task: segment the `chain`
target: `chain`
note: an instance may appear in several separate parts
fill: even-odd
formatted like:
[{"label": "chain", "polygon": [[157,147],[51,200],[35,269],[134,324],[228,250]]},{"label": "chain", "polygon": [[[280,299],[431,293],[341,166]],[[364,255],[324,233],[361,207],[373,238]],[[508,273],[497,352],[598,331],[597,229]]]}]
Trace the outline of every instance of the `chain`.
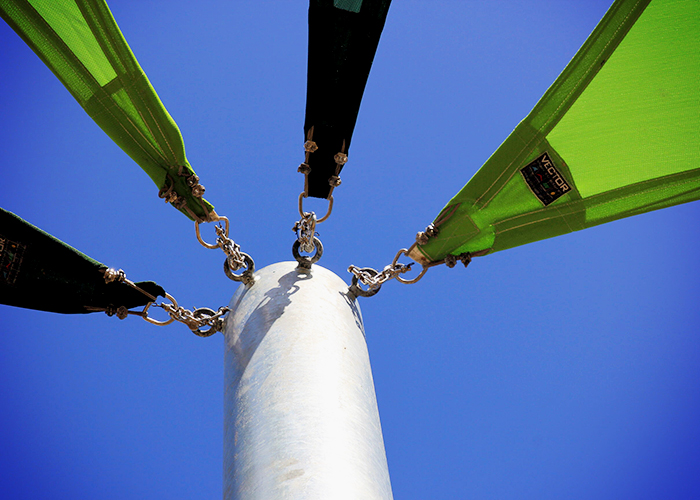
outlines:
[{"label": "chain", "polygon": [[292,229],[297,235],[297,239],[300,245],[300,250],[307,253],[312,253],[315,249],[314,238],[316,235],[316,230],[315,232],[317,222],[316,217],[314,212],[304,212],[300,220],[295,223]]},{"label": "chain", "polygon": [[[411,270],[412,262],[407,265],[400,263],[386,265],[383,270],[379,272],[371,268],[359,268],[353,265],[348,266],[348,271],[354,275],[351,287],[354,293],[360,291],[355,295],[368,296],[372,296],[378,292],[382,284],[389,280],[397,278],[401,274],[403,274]],[[358,282],[369,288],[366,291],[359,288]]]},{"label": "chain", "polygon": [[[229,307],[220,307],[217,312],[209,308],[196,308],[191,311],[179,306],[172,296],[167,296],[171,303],[152,304],[166,311],[170,317],[166,324],[176,321],[183,323],[196,335],[202,337],[208,337],[219,331],[223,331],[224,321],[223,316],[229,311]],[[158,325],[163,323],[148,317],[146,308],[144,319],[150,323]],[[206,330],[201,329],[205,327],[210,327]]]},{"label": "chain", "polygon": [[[110,268],[104,270],[104,278],[106,283],[121,282],[146,295],[150,300],[144,307],[142,311],[130,311],[124,306],[115,307],[111,306],[106,308],[88,307],[87,311],[103,311],[110,317],[115,315],[122,320],[131,315],[139,316],[149,323],[160,326],[168,325],[176,321],[183,323],[196,335],[202,337],[208,337],[219,331],[223,331],[224,323],[224,315],[229,311],[229,307],[220,307],[217,312],[209,308],[196,308],[191,311],[179,306],[174,297],[165,292],[165,296],[171,303],[157,303],[157,297],[145,291],[133,282],[126,278],[126,273],[122,269],[117,270]],[[151,306],[158,307],[166,311],[170,318],[164,321],[157,320],[148,316],[148,312]]]},{"label": "chain", "polygon": [[[353,274],[352,283],[348,290],[352,295],[367,297],[375,295],[380,289],[382,284],[389,280],[394,279],[404,284],[412,284],[418,282],[425,274],[429,268],[443,264],[450,268],[454,268],[457,262],[462,262],[465,268],[467,267],[475,254],[467,252],[459,255],[447,255],[444,259],[428,263],[422,265],[422,269],[418,276],[412,279],[408,280],[401,276],[409,271],[414,263],[404,264],[397,262],[401,255],[409,256],[410,252],[417,246],[415,244],[408,249],[402,249],[398,251],[391,264],[388,265],[380,272],[372,268],[359,268],[353,265],[349,266],[348,271]],[[364,285],[368,289],[361,289],[360,284]],[[483,255],[485,252],[479,252],[475,255]]]},{"label": "chain", "polygon": [[[198,240],[205,248],[212,249],[221,248],[227,256],[224,262],[224,273],[232,280],[242,282],[247,285],[251,284],[255,281],[253,276],[255,268],[253,259],[247,254],[240,251],[240,245],[236,244],[233,240],[229,238],[229,221],[227,217],[217,215],[213,220],[219,222],[224,222],[223,226],[219,223],[215,228],[217,236],[216,244],[209,244],[202,239],[200,231],[200,221],[195,222],[196,235]],[[235,274],[236,271],[246,268],[241,274]]]},{"label": "chain", "polygon": [[[300,267],[309,269],[315,263],[319,260],[323,254],[323,246],[315,231],[316,225],[324,221],[328,216],[327,214],[322,220],[317,220],[314,212],[304,212],[302,208],[302,197],[304,193],[300,196],[299,206],[301,219],[295,223],[292,229],[296,234],[297,238],[292,247],[292,252],[294,257],[299,263]],[[299,251],[307,253],[315,252],[313,256],[302,256]]]},{"label": "chain", "polygon": [[[184,166],[179,166],[177,172],[177,176],[183,178],[193,197],[198,200],[205,215],[201,217],[197,216],[187,205],[186,199],[175,191],[175,183],[168,173],[163,187],[159,192],[159,196],[179,209],[187,212],[195,221],[195,228],[198,241],[206,248],[211,249],[221,248],[227,256],[224,265],[224,271],[230,279],[248,284],[253,283],[254,262],[250,256],[240,251],[240,246],[228,237],[229,231],[229,219],[218,215],[214,210],[208,210],[202,197],[206,189],[199,182],[199,178]],[[216,228],[217,237],[216,244],[209,244],[202,239],[199,225],[205,222],[222,222],[226,223],[223,228],[219,223]],[[236,275],[235,271],[246,268],[241,274]]]},{"label": "chain", "polygon": [[[315,212],[307,212],[303,210],[303,200],[306,192],[302,192],[299,197],[299,211],[301,218],[294,225],[292,229],[296,234],[297,238],[293,245],[292,250],[294,258],[298,261],[300,266],[304,268],[309,268],[320,259],[323,253],[323,246],[320,240],[317,236],[316,229],[317,224],[324,222],[330,215],[333,207],[333,197],[329,196],[329,206],[327,214],[320,219],[316,218]],[[303,256],[298,252],[310,253],[315,251],[314,256]]]},{"label": "chain", "polygon": [[[198,201],[204,214],[203,218],[199,216],[187,205],[187,199],[176,192],[174,179],[168,172],[163,186],[159,192],[159,197],[186,213],[195,220],[195,228],[197,239],[205,248],[212,249],[221,248],[227,256],[224,262],[224,272],[231,280],[243,282],[246,286],[254,282],[254,262],[248,254],[241,252],[239,245],[229,237],[229,219],[218,215],[214,210],[209,210],[203,198],[205,187],[201,185],[199,177],[184,165],[177,168],[177,176],[183,179],[191,194]],[[185,324],[198,336],[207,337],[223,329],[224,315],[229,311],[229,307],[220,307],[217,312],[209,308],[196,308],[188,310],[178,305],[177,301],[169,294],[164,294],[170,303],[157,303],[157,297],[145,291],[126,278],[124,271],[111,268],[104,270],[105,283],[122,282],[147,296],[149,300],[142,311],[129,311],[125,306],[101,308],[88,307],[88,311],[103,311],[109,316],[116,316],[123,320],[129,315],[136,315],[155,325],[168,325],[175,321]],[[203,240],[200,231],[200,225],[204,222],[220,222],[214,227],[217,235],[216,244],[209,244]],[[163,322],[149,317],[148,312],[151,306],[163,308],[171,318]],[[244,269],[239,275],[234,272]]]},{"label": "chain", "polygon": [[[305,212],[302,201],[309,196],[309,175],[312,169],[309,164],[310,155],[320,148],[313,140],[314,126],[307,131],[307,139],[304,144],[305,156],[304,162],[299,166],[298,171],[304,175],[304,189],[299,196],[298,202],[301,219],[294,224],[293,231],[297,234],[297,239],[293,245],[292,251],[295,258],[299,263],[301,267],[308,268],[320,259],[323,252],[323,247],[315,232],[316,226],[329,218],[332,212],[334,203],[333,190],[342,184],[339,174],[348,159],[346,152],[345,141],[343,141],[341,151],[334,155],[334,160],[336,164],[336,169],[334,173],[328,180],[330,188],[327,198],[329,205],[326,213],[322,218],[317,218],[314,212]],[[311,256],[303,256],[298,252],[312,253],[315,249],[315,254]]]},{"label": "chain", "polygon": [[[382,284],[389,280],[394,279],[403,283],[415,283],[424,275],[427,270],[425,266],[417,278],[409,281],[401,278],[401,275],[409,272],[414,262],[407,264],[403,264],[398,262],[399,257],[403,254],[407,255],[411,249],[401,249],[394,258],[391,264],[388,265],[380,272],[372,268],[362,268],[352,265],[348,266],[348,272],[353,273],[352,283],[349,289],[350,293],[356,296],[370,297],[376,294],[381,288]],[[366,290],[362,289],[359,285],[360,283],[368,288]]]}]

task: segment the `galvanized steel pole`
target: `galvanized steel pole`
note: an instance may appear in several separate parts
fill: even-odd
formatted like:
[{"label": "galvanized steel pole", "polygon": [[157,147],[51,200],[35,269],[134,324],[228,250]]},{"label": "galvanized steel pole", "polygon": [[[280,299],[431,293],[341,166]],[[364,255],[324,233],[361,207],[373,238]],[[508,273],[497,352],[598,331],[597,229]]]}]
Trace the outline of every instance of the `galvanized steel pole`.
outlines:
[{"label": "galvanized steel pole", "polygon": [[281,262],[267,267],[255,273],[256,282],[251,286],[241,285],[231,300],[231,309],[225,330],[224,467],[224,498],[240,500],[305,499],[342,499],[363,500],[392,498],[387,464],[361,314],[356,301],[347,294],[348,285],[332,272],[315,265],[310,270],[297,267],[297,262]]}]

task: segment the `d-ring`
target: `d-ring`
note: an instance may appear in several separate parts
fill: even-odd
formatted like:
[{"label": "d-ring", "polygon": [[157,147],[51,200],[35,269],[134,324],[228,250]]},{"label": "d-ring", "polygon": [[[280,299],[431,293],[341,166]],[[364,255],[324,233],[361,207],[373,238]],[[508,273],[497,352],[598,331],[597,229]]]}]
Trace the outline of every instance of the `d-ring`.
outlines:
[{"label": "d-ring", "polygon": [[[148,317],[147,313],[150,307],[155,302],[148,302],[141,313],[144,320],[150,323],[155,325],[162,326],[168,325],[175,321],[175,319],[171,317],[169,320],[163,321],[156,320]],[[172,305],[177,309],[179,307],[177,301],[172,296],[165,292],[165,297],[170,300]]]},{"label": "d-ring", "polygon": [[[316,221],[317,224],[322,222],[328,219],[331,214],[333,207],[334,200],[332,194],[328,198],[329,204],[327,212],[324,216]],[[299,196],[299,202],[298,200],[299,210],[300,215],[303,219],[306,213],[303,208],[303,199],[307,197],[305,192],[301,192]]]},{"label": "d-ring", "polygon": [[[199,242],[205,247],[209,249],[215,249],[219,248],[219,244],[210,244],[204,241],[201,236],[200,231],[200,221],[195,221],[195,225],[196,235]],[[210,222],[224,221],[225,227],[224,234],[227,238],[229,234],[229,221],[227,217],[223,216],[219,216],[212,219]]]},{"label": "d-ring", "polygon": [[[404,284],[413,284],[419,281],[426,273],[430,266],[423,265],[420,273],[415,279],[409,280],[403,279],[400,275],[396,275],[396,280]],[[403,254],[409,256],[410,250],[417,244],[413,244],[410,249],[402,249],[398,251],[392,262],[392,267],[395,267],[398,261],[399,257]]]}]

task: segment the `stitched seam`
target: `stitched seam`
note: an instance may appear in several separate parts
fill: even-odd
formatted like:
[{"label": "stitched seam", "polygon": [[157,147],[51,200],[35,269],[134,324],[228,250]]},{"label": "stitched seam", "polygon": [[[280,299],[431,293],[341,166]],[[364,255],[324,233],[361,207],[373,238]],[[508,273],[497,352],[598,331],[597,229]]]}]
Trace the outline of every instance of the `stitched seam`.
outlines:
[{"label": "stitched seam", "polygon": [[[659,187],[652,188],[612,200],[602,202],[570,212],[568,215],[576,214],[587,211],[588,209],[595,208],[611,203],[631,198],[641,194],[651,193],[662,189],[667,186],[657,186]],[[499,231],[498,226],[506,221],[504,220],[494,224],[496,228],[496,233],[498,234],[522,227],[533,224],[562,217],[561,215],[560,215],[539,219],[516,226],[500,230]],[[680,182],[673,184],[676,186],[681,186],[695,183],[689,180],[687,181]],[[657,203],[664,200],[658,200]],[[689,193],[693,191],[693,190],[686,192]],[[696,190],[700,190],[699,186]]]},{"label": "stitched seam", "polygon": [[[582,81],[588,77],[594,67],[592,65],[578,80],[572,89],[560,103],[558,107],[551,113],[543,125],[537,131],[537,135],[528,142],[519,152],[516,156],[517,158],[524,151],[529,148],[533,141],[535,141],[545,128],[549,126],[555,115],[568,100],[578,89]],[[599,53],[599,55],[607,50],[612,41],[635,9],[644,0],[638,0],[625,17],[603,48]],[[494,181],[480,198],[476,200],[475,204],[479,202],[492,187],[500,180],[502,175],[510,169],[516,159],[513,159],[499,176]],[[510,180],[515,172],[514,171],[511,175],[495,193],[486,201],[482,208],[485,208]],[[530,153],[535,149],[533,148]]]},{"label": "stitched seam", "polygon": [[[560,204],[555,207],[544,207],[526,214],[519,214],[499,221],[498,224],[504,223],[508,221],[516,219],[525,215],[530,215],[546,211],[552,208],[561,208],[592,199],[593,198],[584,198],[580,200],[574,200]],[[693,169],[682,172],[680,172],[663,177],[659,177],[634,184],[639,186],[654,182],[658,182],[659,179],[664,178],[667,180],[673,180],[674,177],[678,177],[686,175],[690,172],[697,171],[700,175],[700,169]],[[616,198],[616,200],[624,199],[641,194],[652,192],[661,188],[663,186],[657,186],[639,191],[620,198]],[[612,202],[613,200],[608,201],[601,201],[597,203],[595,201],[587,208],[592,208],[601,205]],[[604,192],[605,194],[614,193],[614,192],[629,188],[629,186],[624,186],[608,191]],[[677,186],[686,184],[693,181],[676,181],[672,183]]]}]

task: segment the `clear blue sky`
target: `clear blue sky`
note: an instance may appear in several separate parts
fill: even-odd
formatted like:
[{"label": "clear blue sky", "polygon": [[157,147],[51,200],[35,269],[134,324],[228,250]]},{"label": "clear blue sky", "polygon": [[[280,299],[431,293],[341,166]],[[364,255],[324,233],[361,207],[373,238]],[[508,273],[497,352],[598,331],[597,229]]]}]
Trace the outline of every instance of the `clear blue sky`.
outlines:
[{"label": "clear blue sky", "polygon": [[[394,494],[397,499],[683,499],[700,497],[700,333],[698,253],[700,205],[695,202],[476,259],[468,269],[434,268],[418,285],[387,284],[376,297],[361,300]],[[347,265],[382,267],[423,229],[536,103],[609,7],[610,1],[394,1],[375,60],[332,217],[318,228],[326,250],[320,263],[348,280]],[[123,321],[103,315],[65,316],[0,306],[0,491],[5,499],[221,498],[223,337],[197,338],[184,326],[155,327],[133,317]],[[112,0],[112,10],[139,61],[184,135],[188,156],[218,211],[232,219],[232,236],[260,267],[290,258],[297,199],[304,178],[295,171],[302,158],[307,31],[304,1],[167,2]],[[146,175],[102,133],[37,57],[4,23],[0,24],[0,95],[2,160],[1,205],[109,266],[124,268],[133,280],[155,280],[187,307],[226,305],[236,287],[222,273],[223,254],[198,246],[191,222],[157,197],[157,189]]]}]

